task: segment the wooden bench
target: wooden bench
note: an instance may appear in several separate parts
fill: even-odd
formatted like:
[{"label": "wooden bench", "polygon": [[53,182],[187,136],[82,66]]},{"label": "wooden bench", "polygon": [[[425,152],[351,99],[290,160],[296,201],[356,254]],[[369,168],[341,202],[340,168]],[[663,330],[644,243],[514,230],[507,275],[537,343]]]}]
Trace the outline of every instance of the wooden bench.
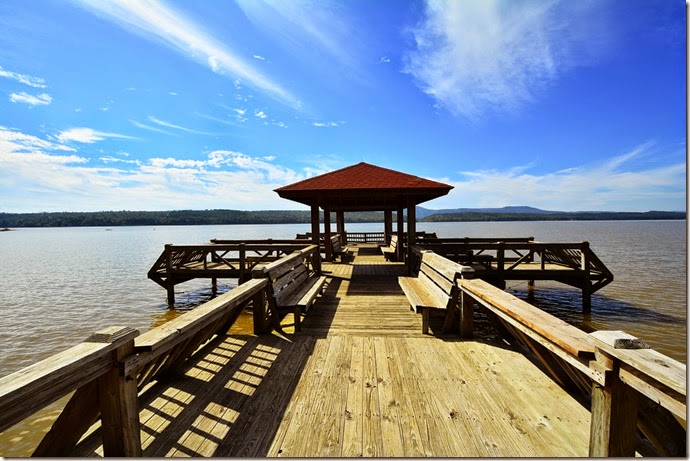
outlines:
[{"label": "wooden bench", "polygon": [[301,331],[301,315],[307,311],[321,292],[326,282],[326,276],[311,275],[305,259],[315,252],[318,258],[318,249],[315,245],[293,253],[269,264],[253,275],[257,277],[265,277],[269,279],[269,290],[268,303],[273,317],[276,330],[284,334],[280,321],[280,313],[293,311],[295,331]]},{"label": "wooden bench", "polygon": [[397,252],[398,236],[394,233],[391,237],[390,245],[386,246],[381,246],[380,249],[382,253],[387,261],[397,260]]},{"label": "wooden bench", "polygon": [[350,248],[341,246],[340,235],[335,235],[331,237],[331,246],[333,257],[334,259],[340,257],[341,262],[344,262],[346,258],[349,258],[350,252]]},{"label": "wooden bench", "polygon": [[409,301],[414,311],[422,313],[422,332],[428,335],[430,313],[432,309],[445,310],[446,314],[443,329],[444,333],[452,330],[457,318],[457,308],[459,289],[456,284],[456,280],[465,277],[471,277],[474,271],[470,268],[462,266],[430,251],[422,251],[419,273],[417,277],[401,276],[398,279],[399,284]]}]

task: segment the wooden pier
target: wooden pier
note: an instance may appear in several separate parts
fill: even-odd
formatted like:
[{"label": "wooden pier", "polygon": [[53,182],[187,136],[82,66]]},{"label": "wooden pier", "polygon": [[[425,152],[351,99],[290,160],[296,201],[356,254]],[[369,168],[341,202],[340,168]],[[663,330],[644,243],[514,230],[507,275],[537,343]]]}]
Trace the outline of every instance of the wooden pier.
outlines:
[{"label": "wooden pier", "polygon": [[425,239],[417,242],[419,246],[432,251],[460,264],[471,266],[475,270],[476,276],[500,288],[505,289],[507,281],[528,281],[530,291],[534,288],[535,281],[554,281],[581,289],[583,311],[587,313],[591,311],[591,295],[613,281],[615,277],[589,246],[589,242],[562,243],[535,242],[534,237],[518,238],[465,238]]},{"label": "wooden pier", "polygon": [[168,305],[172,307],[175,303],[175,294],[174,290],[176,285],[197,278],[211,278],[213,291],[215,295],[217,279],[237,279],[240,284],[252,277],[252,272],[285,255],[304,248],[311,243],[305,240],[267,240],[238,241],[232,240],[213,240],[207,244],[180,245],[166,244],[163,251],[147,273],[149,278],[167,290]]},{"label": "wooden pier", "polygon": [[[614,280],[613,274],[591,249],[588,242],[568,243],[548,243],[535,241],[533,237],[519,238],[437,238],[435,233],[418,232],[415,237],[415,246],[432,251],[462,265],[473,267],[477,277],[503,289],[508,281],[527,281],[530,290],[534,289],[535,281],[551,280],[578,288],[582,291],[583,312],[591,311],[591,295]],[[238,279],[240,284],[252,277],[252,273],[283,256],[311,244],[312,234],[297,234],[295,240],[264,240],[242,241],[214,239],[208,244],[184,245],[167,245],[148,273],[148,277],[166,289],[170,307],[174,306],[175,296],[175,285],[197,278],[211,278],[214,294],[217,278]],[[385,232],[354,233],[334,234],[330,239],[340,245],[374,243],[385,244]],[[402,241],[400,254],[413,256],[404,259],[411,273],[416,263],[414,253],[407,251],[407,243]],[[322,237],[320,241],[320,253],[335,255],[333,243],[327,244]],[[402,233],[403,238],[407,238],[407,233]]]},{"label": "wooden pier", "polygon": [[[327,276],[327,285],[301,323],[301,332],[294,333],[292,316],[276,317],[267,300],[275,291],[267,278],[254,278],[182,316],[142,334],[126,328],[112,328],[67,351],[0,380],[0,430],[4,430],[49,403],[76,389],[73,397],[34,454],[46,456],[131,455],[135,456],[304,457],[545,457],[662,455],[685,456],[686,367],[620,332],[582,332],[479,279],[458,278],[460,334],[442,334],[443,318],[431,317],[430,334],[422,334],[422,316],[414,312],[398,284],[398,277],[410,273],[406,263],[386,261],[376,246],[358,245],[350,262],[315,264],[316,246],[300,249],[314,277],[320,272]],[[253,308],[255,335],[232,335],[231,323],[247,305]],[[285,335],[274,332],[278,321]]]}]

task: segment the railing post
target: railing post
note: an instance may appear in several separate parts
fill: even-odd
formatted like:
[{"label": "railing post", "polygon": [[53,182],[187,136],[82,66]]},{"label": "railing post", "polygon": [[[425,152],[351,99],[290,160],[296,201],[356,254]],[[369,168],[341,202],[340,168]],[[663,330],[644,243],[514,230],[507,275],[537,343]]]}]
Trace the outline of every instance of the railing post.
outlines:
[{"label": "railing post", "polygon": [[244,283],[248,278],[246,273],[246,249],[244,243],[239,243],[239,268],[240,272],[239,277],[238,284]]},{"label": "railing post", "polygon": [[497,253],[497,270],[499,279],[500,287],[501,289],[505,289],[505,280],[504,276],[505,268],[505,253],[504,242],[500,241],[498,246]]},{"label": "railing post", "polygon": [[165,282],[166,284],[167,300],[169,308],[174,308],[175,300],[174,286],[174,282],[172,274],[172,244],[165,244],[164,248],[166,261],[166,278]]},{"label": "railing post", "polygon": [[[474,301],[471,295],[467,294],[462,290],[460,290],[460,337],[463,338],[468,339],[473,337],[473,323]],[[470,279],[474,278],[474,268],[467,266],[463,266],[461,273],[461,279]]]},{"label": "railing post", "polygon": [[582,301],[583,313],[588,314],[591,312],[591,294],[592,292],[590,270],[590,253],[589,242],[586,241],[582,243],[581,250],[581,268],[584,275],[584,279],[582,285]]},{"label": "railing post", "polygon": [[[597,346],[595,351],[596,361],[593,365],[605,372],[605,385],[593,382],[592,393],[591,417],[589,452],[589,457],[635,457],[635,449],[637,422],[637,413],[639,402],[638,393],[621,381],[619,374],[620,366],[619,360],[609,355]],[[599,331],[591,334],[595,339],[595,346],[597,341],[602,341],[618,349],[637,348],[629,342],[616,340],[622,339],[622,332],[606,331]],[[629,335],[624,335],[625,339],[629,339]]]},{"label": "railing post", "polygon": [[114,366],[111,370],[99,379],[98,386],[99,404],[101,413],[103,446],[104,456],[116,456],[141,457],[142,453],[141,448],[137,382],[135,377],[125,375],[124,368],[124,360],[134,352],[134,338],[140,333],[136,330],[129,328],[114,327],[109,331],[101,332],[89,338],[86,342],[99,342],[112,343],[118,341],[124,342],[113,351]]},{"label": "railing post", "polygon": [[258,335],[266,332],[266,319],[267,315],[266,302],[266,291],[262,289],[252,297],[252,308],[253,316],[254,334]]}]

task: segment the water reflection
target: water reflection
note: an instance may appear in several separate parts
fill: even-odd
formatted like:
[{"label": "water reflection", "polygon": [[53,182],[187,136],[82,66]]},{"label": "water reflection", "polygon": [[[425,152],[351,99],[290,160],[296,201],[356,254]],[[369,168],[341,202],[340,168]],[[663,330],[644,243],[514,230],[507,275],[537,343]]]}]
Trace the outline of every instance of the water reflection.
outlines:
[{"label": "water reflection", "polygon": [[[176,318],[185,313],[190,311],[214,298],[235,288],[237,284],[235,280],[229,280],[224,283],[218,282],[217,287],[218,287],[215,296],[210,288],[200,288],[184,291],[176,292],[176,303],[174,308],[170,308],[166,306],[161,306],[160,310],[153,315],[150,326],[151,329],[162,325]],[[229,332],[232,334],[253,334],[253,317],[251,308],[245,308],[233,324]]]}]

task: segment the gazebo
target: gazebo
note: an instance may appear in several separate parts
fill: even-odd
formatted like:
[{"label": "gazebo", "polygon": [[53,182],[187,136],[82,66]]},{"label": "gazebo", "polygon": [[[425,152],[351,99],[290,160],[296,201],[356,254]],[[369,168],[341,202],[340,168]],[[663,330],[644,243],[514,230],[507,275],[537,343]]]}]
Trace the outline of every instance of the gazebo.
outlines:
[{"label": "gazebo", "polygon": [[[341,235],[345,233],[344,220],[344,213],[356,211],[384,211],[384,231],[387,244],[390,240],[392,229],[392,211],[397,211],[397,233],[399,242],[403,242],[403,211],[407,209],[408,226],[407,235],[410,242],[414,242],[416,234],[416,205],[447,194],[453,186],[362,162],[350,166],[275,189],[280,197],[311,206],[311,219],[312,239],[315,244],[319,244],[320,236],[319,208],[324,211],[324,237],[326,260],[332,260],[330,212],[336,212],[337,232]],[[403,245],[397,245],[399,261],[403,258]]]}]

